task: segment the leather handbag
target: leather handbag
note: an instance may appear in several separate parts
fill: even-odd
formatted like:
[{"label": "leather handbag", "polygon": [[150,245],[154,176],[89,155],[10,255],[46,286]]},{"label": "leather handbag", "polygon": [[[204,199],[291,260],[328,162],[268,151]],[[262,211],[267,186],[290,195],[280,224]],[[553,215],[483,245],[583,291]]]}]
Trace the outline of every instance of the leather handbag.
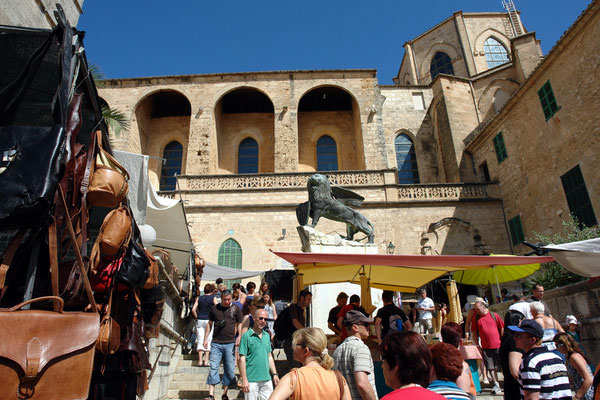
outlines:
[{"label": "leather handbag", "polygon": [[149,274],[148,278],[144,285],[141,289],[152,289],[160,283],[159,279],[159,275],[158,264],[156,260],[152,254],[145,250],[148,257],[150,261]]},{"label": "leather handbag", "polygon": [[132,220],[132,226],[133,234],[128,247],[125,253],[125,256],[118,275],[118,281],[132,288],[140,287],[145,285],[149,277],[151,261],[141,243],[141,235],[136,223]]},{"label": "leather handbag", "polygon": [[131,237],[131,214],[126,206],[121,205],[106,216],[100,229],[100,231],[92,249],[90,258],[92,271],[96,271],[101,258],[110,258],[122,252],[126,249]]},{"label": "leather handbag", "polygon": [[102,318],[100,324],[99,333],[95,347],[99,352],[105,355],[112,355],[119,349],[120,343],[120,327],[116,320],[111,316],[111,312],[114,287],[110,290],[109,299],[105,315]]},{"label": "leather handbag", "polygon": [[120,165],[112,155],[102,148],[102,132],[96,132],[97,147],[97,151],[94,168],[90,181],[90,185],[87,191],[87,202],[91,205],[113,208],[118,206],[127,195],[129,175],[125,168]]},{"label": "leather handbag", "polygon": [[[66,132],[65,127],[68,105],[68,88],[71,75],[72,29],[64,29],[62,46],[58,48],[62,52],[57,62],[52,59],[56,55],[55,42],[60,42],[58,30],[54,30],[42,44],[30,57],[19,76],[0,91],[0,188],[0,229],[5,230],[21,228],[39,227],[49,218],[56,188],[63,172],[62,166],[64,161]],[[38,104],[32,104],[30,86],[35,82],[34,89],[41,92],[39,85],[41,78],[38,73],[43,64],[46,73],[53,76],[52,80],[46,78],[47,84],[53,85],[54,74],[58,73],[60,80],[56,93],[51,115],[46,116],[45,109]],[[36,116],[25,116],[18,114],[36,106]],[[31,126],[22,126],[23,121],[27,122]],[[35,93],[36,99],[40,98],[41,94]],[[50,90],[44,86],[43,91]],[[51,55],[47,57],[49,50]]]},{"label": "leather handbag", "polygon": [[169,251],[162,249],[158,249],[154,250],[152,254],[162,260],[165,270],[168,275],[172,273],[172,269],[173,267],[171,257],[171,255]]},{"label": "leather handbag", "polygon": [[90,271],[90,275],[89,279],[93,292],[108,292],[113,285],[116,285],[116,291],[121,292],[128,291],[128,287],[122,284],[115,282],[124,259],[124,253],[118,256],[106,258],[102,258],[96,268]]},{"label": "leather handbag", "polygon": [[[92,372],[94,353],[94,345],[99,332],[99,314],[84,312],[64,312],[62,298],[53,296],[46,296],[33,299],[19,304],[11,308],[0,310],[0,386],[3,398],[28,399],[83,399],[87,398]],[[26,305],[47,300],[53,301],[58,306],[58,311],[33,310],[22,310]]]}]

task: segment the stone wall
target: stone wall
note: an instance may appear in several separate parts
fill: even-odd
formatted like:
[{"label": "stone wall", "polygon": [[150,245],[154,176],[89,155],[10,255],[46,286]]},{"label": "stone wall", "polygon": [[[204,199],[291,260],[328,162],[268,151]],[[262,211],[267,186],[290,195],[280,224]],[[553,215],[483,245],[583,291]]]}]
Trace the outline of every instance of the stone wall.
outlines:
[{"label": "stone wall", "polygon": [[[567,315],[574,315],[578,320],[580,324],[578,328],[581,335],[581,342],[592,365],[595,366],[600,362],[600,320],[598,311],[600,308],[600,280],[586,281],[569,285],[559,288],[545,291],[543,300],[547,305],[555,319],[566,329],[565,320]],[[507,302],[489,307],[503,317],[506,311],[513,302]]]},{"label": "stone wall", "polygon": [[[474,154],[476,164],[487,163],[492,180],[498,180],[507,219],[520,215],[526,239],[533,240],[536,232],[547,234],[560,232],[563,220],[570,219],[570,212],[560,177],[575,166],[580,166],[596,217],[600,217],[600,171],[597,167],[597,161],[600,150],[600,115],[590,110],[600,110],[600,89],[597,71],[600,66],[600,43],[597,39],[600,35],[600,5],[597,1],[549,55],[506,106],[504,110],[478,135],[467,149]],[[537,91],[549,80],[560,109],[546,121]],[[502,131],[508,157],[503,162],[498,163],[493,144],[493,138]],[[522,253],[529,250],[518,244],[515,251]]]}]

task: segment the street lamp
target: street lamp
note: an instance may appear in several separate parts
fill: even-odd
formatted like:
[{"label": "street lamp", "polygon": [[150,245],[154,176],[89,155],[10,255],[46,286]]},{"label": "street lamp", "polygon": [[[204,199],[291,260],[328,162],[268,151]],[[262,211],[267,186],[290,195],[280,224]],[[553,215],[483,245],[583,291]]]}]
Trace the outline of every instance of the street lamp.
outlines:
[{"label": "street lamp", "polygon": [[393,242],[389,242],[389,243],[386,249],[388,255],[393,255],[395,251],[395,244],[394,246]]}]

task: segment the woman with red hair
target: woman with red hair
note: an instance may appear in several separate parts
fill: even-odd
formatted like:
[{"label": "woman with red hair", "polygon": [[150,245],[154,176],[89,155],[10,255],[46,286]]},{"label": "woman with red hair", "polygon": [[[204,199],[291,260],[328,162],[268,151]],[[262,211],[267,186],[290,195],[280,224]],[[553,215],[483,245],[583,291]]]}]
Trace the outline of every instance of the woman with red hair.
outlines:
[{"label": "woman with red hair", "polygon": [[468,394],[455,383],[463,371],[463,358],[459,350],[451,344],[445,343],[436,343],[430,349],[433,366],[431,377],[433,381],[429,384],[428,389],[441,395],[450,400],[469,400]]},{"label": "woman with red hair", "polygon": [[429,384],[432,365],[432,357],[426,343],[419,333],[407,331],[386,335],[380,346],[380,351],[383,371],[386,384],[395,390],[380,400],[399,400],[403,399],[420,400],[444,400],[444,397],[425,388]]}]

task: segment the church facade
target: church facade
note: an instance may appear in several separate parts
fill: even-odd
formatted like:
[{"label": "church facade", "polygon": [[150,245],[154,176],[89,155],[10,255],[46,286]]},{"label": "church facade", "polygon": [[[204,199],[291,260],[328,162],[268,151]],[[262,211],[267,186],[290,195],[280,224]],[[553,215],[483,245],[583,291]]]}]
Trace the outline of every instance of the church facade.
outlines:
[{"label": "church facade", "polygon": [[[456,13],[404,45],[406,51],[393,85],[379,85],[376,70],[322,70],[257,72],[115,79],[106,81],[99,94],[107,104],[128,114],[132,129],[112,138],[114,148],[150,155],[150,178],[157,190],[184,198],[194,244],[207,260],[236,268],[260,270],[278,267],[281,262],[269,250],[300,251],[295,207],[307,199],[306,178],[318,171],[329,176],[331,182],[365,196],[361,212],[375,225],[375,240],[382,254],[395,245],[396,254],[452,254],[525,253],[521,241],[541,232],[555,231],[572,213],[586,224],[595,225],[600,205],[596,162],[598,150],[599,107],[599,1],[594,1],[544,58],[534,32],[526,31],[517,13]],[[343,224],[321,219],[317,228],[324,233],[346,233]]]}]

